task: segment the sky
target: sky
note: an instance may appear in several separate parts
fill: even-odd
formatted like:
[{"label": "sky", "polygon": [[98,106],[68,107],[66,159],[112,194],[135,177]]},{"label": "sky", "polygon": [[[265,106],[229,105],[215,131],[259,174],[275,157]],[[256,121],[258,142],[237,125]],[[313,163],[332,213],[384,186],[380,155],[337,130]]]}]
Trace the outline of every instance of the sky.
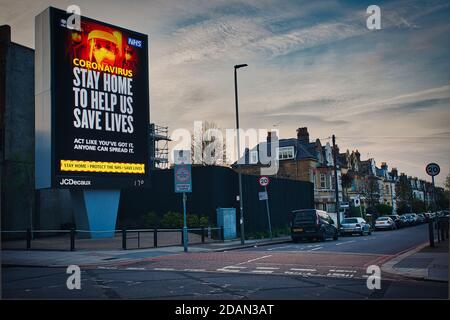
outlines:
[{"label": "sky", "polygon": [[[297,127],[308,127],[311,139],[320,138],[324,145],[334,133],[341,151],[359,149],[363,159],[374,158],[378,166],[383,162],[407,174],[431,181],[425,172],[426,163],[437,162],[442,168],[435,182],[441,186],[450,169],[450,18],[450,3],[446,1],[373,1],[225,0],[210,1],[168,0],[149,1],[137,0],[56,1],[34,0],[0,0],[0,24],[9,24],[12,29],[12,41],[34,49],[34,17],[50,5],[62,9],[71,4],[79,5],[82,15],[147,34],[150,42],[150,122],[169,126],[170,131],[183,127],[193,132],[194,121],[214,122],[221,128],[235,128],[235,115],[233,65],[244,63],[250,65],[238,72],[240,120],[241,128],[279,129],[281,139],[295,137]],[[381,30],[369,30],[366,26],[366,8],[373,3],[381,8]]]}]

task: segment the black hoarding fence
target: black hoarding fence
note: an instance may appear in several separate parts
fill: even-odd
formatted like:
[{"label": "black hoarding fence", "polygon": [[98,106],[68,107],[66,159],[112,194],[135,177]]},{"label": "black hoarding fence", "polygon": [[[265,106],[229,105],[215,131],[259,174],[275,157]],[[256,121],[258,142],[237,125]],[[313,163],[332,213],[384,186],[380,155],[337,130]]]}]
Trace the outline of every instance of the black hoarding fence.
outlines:
[{"label": "black hoarding fence", "polygon": [[[239,204],[237,200],[238,190],[238,175],[231,168],[212,166],[192,166],[192,172],[193,192],[187,194],[187,209],[188,215],[207,216],[210,226],[217,226],[216,208],[236,208],[236,229],[239,233]],[[182,203],[182,194],[174,194],[174,186],[173,169],[157,170],[151,173],[152,184],[150,188],[135,190],[123,190],[119,207],[119,227],[140,228],[144,225],[143,217],[150,212],[154,213],[161,221],[167,212],[174,212],[179,213],[183,212]],[[275,178],[271,177],[271,182],[267,188],[268,192],[272,226],[274,230],[288,227],[288,215],[292,210],[314,208],[314,193],[312,183],[306,182]],[[245,229],[247,233],[268,232],[268,225],[265,201],[259,201],[258,192],[263,191],[258,182],[258,176],[242,175],[244,206]]]},{"label": "black hoarding fence", "polygon": [[[25,230],[1,231],[2,236],[10,233],[23,234],[22,239],[2,241],[2,249],[7,250],[52,250],[59,251],[92,250],[119,250],[140,249],[183,245],[182,228],[175,229],[159,228],[153,228],[149,229],[130,229],[97,231],[79,230],[74,229],[66,230]],[[223,228],[217,227],[188,228],[188,241],[189,245],[204,244],[223,241]],[[113,233],[113,237],[99,238],[92,239],[88,236],[93,233],[96,234],[106,233],[110,234]]]}]

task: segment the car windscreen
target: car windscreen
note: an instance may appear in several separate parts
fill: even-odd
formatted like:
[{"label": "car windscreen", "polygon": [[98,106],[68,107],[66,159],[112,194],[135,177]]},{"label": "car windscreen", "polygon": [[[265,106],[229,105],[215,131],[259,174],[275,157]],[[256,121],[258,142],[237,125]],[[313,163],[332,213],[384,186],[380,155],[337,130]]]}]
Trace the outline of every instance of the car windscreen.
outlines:
[{"label": "car windscreen", "polygon": [[390,218],[384,217],[376,219],[379,221],[385,221],[389,219]]},{"label": "car windscreen", "polygon": [[357,219],[344,219],[343,221],[342,219],[342,224],[349,224],[358,223]]},{"label": "car windscreen", "polygon": [[315,223],[316,219],[316,211],[314,210],[307,210],[303,211],[293,212],[294,216],[294,223],[298,224],[299,223]]}]

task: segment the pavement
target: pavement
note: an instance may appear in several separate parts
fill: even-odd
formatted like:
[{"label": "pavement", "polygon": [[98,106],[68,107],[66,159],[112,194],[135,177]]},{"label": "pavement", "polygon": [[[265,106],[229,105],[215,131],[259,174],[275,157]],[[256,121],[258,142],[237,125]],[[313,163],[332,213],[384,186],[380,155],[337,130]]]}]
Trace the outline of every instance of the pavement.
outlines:
[{"label": "pavement", "polygon": [[420,245],[412,249],[398,255],[383,264],[381,268],[383,272],[394,274],[413,279],[433,281],[448,282],[449,258],[449,239],[439,243],[436,243],[434,248],[430,246],[428,242]]},{"label": "pavement", "polygon": [[[70,265],[87,266],[107,265],[113,263],[138,262],[145,259],[164,256],[184,253],[184,246],[166,246],[168,247],[131,250],[92,250],[94,249],[86,250],[71,251],[59,250],[1,250],[1,262],[2,266],[22,266],[45,267],[61,267]],[[188,251],[193,253],[206,252],[223,252],[241,249],[258,247],[289,242],[291,239],[285,236],[271,239],[247,240],[243,246],[240,240],[228,240],[221,242],[215,242],[200,244],[193,244],[188,247]]]}]

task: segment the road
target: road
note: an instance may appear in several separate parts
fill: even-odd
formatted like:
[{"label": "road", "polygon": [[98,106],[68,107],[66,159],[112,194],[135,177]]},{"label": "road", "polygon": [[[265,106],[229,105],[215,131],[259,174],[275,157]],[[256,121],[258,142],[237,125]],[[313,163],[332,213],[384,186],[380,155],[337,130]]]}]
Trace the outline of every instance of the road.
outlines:
[{"label": "road", "polygon": [[81,278],[81,290],[67,290],[66,285],[67,275],[64,268],[38,268],[10,267],[2,269],[3,298],[59,298],[164,299],[392,299],[446,299],[448,294],[447,283],[411,280],[388,274],[381,274],[381,290],[371,290],[367,288],[367,267],[371,265],[378,266],[407,250],[425,242],[427,238],[427,229],[424,225],[399,230],[375,232],[370,236],[341,237],[338,241],[331,241],[311,243],[289,243],[222,252],[192,252],[153,257],[130,263],[112,263],[106,266],[82,267]]}]

